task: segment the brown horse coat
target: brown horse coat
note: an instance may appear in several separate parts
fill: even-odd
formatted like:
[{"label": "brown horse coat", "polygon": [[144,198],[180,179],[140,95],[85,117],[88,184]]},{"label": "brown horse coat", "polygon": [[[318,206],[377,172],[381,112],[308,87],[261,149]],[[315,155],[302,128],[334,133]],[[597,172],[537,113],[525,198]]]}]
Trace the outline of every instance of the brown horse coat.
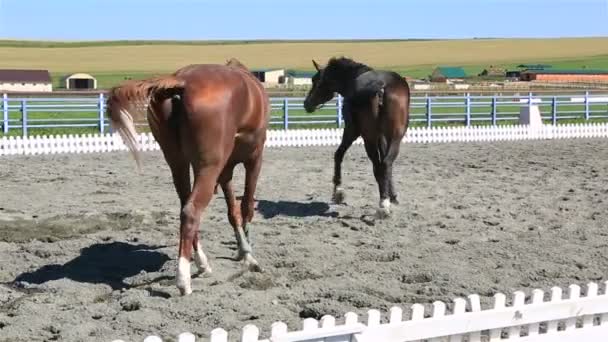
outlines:
[{"label": "brown horse coat", "polygon": [[[231,59],[226,65],[206,64],[189,65],[178,70],[171,75],[139,81],[130,81],[112,89],[107,102],[107,111],[113,128],[117,130],[135,157],[139,168],[141,164],[134,124],[135,115],[141,114],[136,105],[147,104],[148,108],[146,117],[150,128],[171,170],[173,181],[181,204],[180,227],[179,264],[177,275],[177,285],[182,295],[191,293],[189,264],[194,252],[194,260],[201,272],[210,272],[209,264],[199,242],[199,227],[201,215],[211,199],[216,184],[221,185],[227,203],[229,220],[234,229],[239,247],[239,257],[253,270],[261,270],[253,258],[246,224],[252,221],[254,210],[254,195],[262,161],[262,157],[269,119],[269,99],[261,83],[237,59]],[[239,207],[233,190],[232,179],[234,167],[243,162],[246,171],[243,201]],[[194,185],[190,181],[190,167],[194,174]]]}]

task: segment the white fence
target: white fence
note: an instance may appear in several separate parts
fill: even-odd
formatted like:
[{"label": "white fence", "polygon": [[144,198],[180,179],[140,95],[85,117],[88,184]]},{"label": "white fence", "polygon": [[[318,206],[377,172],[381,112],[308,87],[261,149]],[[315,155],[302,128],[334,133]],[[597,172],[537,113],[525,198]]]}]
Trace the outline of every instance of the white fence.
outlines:
[{"label": "white fence", "polygon": [[[559,342],[596,342],[608,340],[608,281],[600,293],[598,283],[587,283],[583,296],[579,285],[570,285],[567,295],[563,299],[562,288],[552,287],[550,294],[536,288],[527,299],[525,292],[515,291],[511,299],[501,293],[495,294],[493,307],[482,310],[479,296],[474,294],[465,298],[456,298],[449,313],[445,302],[437,301],[433,303],[431,312],[425,312],[425,307],[420,304],[412,304],[409,319],[404,319],[401,307],[393,307],[383,321],[381,311],[369,310],[365,318],[361,320],[356,313],[345,313],[344,324],[336,324],[336,318],[326,315],[318,321],[312,318],[304,319],[302,330],[289,332],[285,323],[279,321],[272,324],[269,339],[260,339],[260,329],[254,325],[246,325],[238,338],[232,337],[229,341],[227,332],[219,327],[210,332],[210,342],[240,341],[245,342],[392,342],[425,341],[433,342],[446,341],[452,342],[459,341],[478,342],[482,341]],[[176,338],[180,342],[193,342],[197,339],[192,333],[182,333]],[[143,342],[163,342],[159,336],[148,336]]]},{"label": "white fence", "polygon": [[[406,143],[434,143],[480,141],[577,138],[608,137],[608,123],[586,123],[584,124],[546,125],[536,128],[525,125],[453,127],[410,128],[402,142]],[[0,138],[0,155],[21,155],[67,153],[81,153],[119,151],[127,151],[126,147],[118,134],[105,134],[68,135],[50,136],[6,137]],[[297,130],[269,130],[266,147],[301,146],[335,146],[340,143],[343,129],[299,129]],[[158,150],[159,146],[150,133],[139,133],[139,141],[142,151]],[[354,144],[362,144],[360,137]]]}]

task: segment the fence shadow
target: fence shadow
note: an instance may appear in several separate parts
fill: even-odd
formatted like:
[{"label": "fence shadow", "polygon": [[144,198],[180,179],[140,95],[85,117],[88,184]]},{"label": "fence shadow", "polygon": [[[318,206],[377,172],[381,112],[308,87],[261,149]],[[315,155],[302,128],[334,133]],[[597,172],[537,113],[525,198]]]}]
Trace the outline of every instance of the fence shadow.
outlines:
[{"label": "fence shadow", "polygon": [[329,217],[338,217],[338,212],[327,212],[330,208],[328,204],[324,202],[307,202],[285,201],[278,201],[258,200],[257,206],[257,210],[266,219],[281,215],[293,217],[310,217],[314,216]]},{"label": "fence shadow", "polygon": [[15,278],[14,282],[25,282],[35,284],[41,284],[49,281],[67,278],[78,282],[100,284],[107,284],[114,290],[130,287],[123,281],[127,278],[136,275],[142,271],[153,272],[160,270],[169,258],[166,254],[153,250],[165,247],[166,246],[151,246],[143,244],[136,245],[120,242],[98,243],[82,249],[80,256],[62,265],[56,264],[46,265],[33,272],[22,273]]}]

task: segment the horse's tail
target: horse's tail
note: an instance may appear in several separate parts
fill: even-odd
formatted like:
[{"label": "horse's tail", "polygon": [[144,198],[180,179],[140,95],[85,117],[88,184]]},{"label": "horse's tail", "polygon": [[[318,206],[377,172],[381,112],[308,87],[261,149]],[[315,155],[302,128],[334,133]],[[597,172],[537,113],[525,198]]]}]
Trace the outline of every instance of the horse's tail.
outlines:
[{"label": "horse's tail", "polygon": [[[407,129],[407,122],[403,132],[403,133],[396,136],[387,136],[384,134],[380,134],[377,142],[378,146],[379,158],[379,163],[385,163],[390,160],[394,160],[398,151],[403,135]],[[388,97],[391,95],[383,87],[382,92],[378,93],[379,98],[378,103],[379,120],[386,120],[387,110],[389,105],[389,101]],[[406,103],[402,105],[406,107],[409,106],[410,94],[408,84],[402,79],[405,84],[407,91]]]},{"label": "horse's tail", "polygon": [[[182,93],[185,82],[172,75],[159,77],[142,80],[129,81],[110,89],[107,101],[106,111],[110,120],[111,127],[118,132],[126,146],[128,147],[134,158],[137,164],[138,170],[141,170],[141,163],[139,153],[139,144],[137,138],[137,133],[135,127],[135,121],[143,120],[145,117],[146,105],[153,109],[152,104]],[[150,110],[151,115],[157,115],[154,110]]]}]

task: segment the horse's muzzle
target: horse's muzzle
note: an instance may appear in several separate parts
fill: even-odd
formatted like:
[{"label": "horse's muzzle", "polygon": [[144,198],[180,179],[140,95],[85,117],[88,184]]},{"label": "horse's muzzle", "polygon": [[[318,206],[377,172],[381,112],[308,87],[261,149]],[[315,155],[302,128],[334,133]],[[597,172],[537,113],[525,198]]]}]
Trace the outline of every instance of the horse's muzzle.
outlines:
[{"label": "horse's muzzle", "polygon": [[306,100],[304,102],[304,108],[308,114],[314,112],[317,108],[317,106],[310,103],[310,101]]}]

